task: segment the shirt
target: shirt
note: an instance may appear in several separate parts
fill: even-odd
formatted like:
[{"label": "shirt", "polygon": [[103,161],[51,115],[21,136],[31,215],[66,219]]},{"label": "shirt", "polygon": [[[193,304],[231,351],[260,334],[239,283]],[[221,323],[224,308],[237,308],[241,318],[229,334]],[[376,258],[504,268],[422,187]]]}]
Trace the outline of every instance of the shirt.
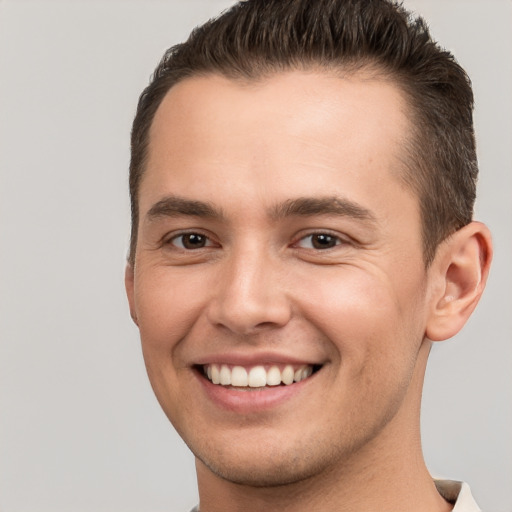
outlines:
[{"label": "shirt", "polygon": [[476,503],[472,495],[468,484],[462,482],[447,480],[434,480],[437,489],[443,498],[454,505],[452,512],[481,512],[481,510]]}]

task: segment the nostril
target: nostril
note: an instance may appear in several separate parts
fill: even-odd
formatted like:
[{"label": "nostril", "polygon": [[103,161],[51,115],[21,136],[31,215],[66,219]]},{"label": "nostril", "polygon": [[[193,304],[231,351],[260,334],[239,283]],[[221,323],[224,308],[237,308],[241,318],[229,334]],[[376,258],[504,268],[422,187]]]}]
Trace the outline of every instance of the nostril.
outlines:
[{"label": "nostril", "polygon": [[255,325],[255,329],[259,329],[272,328],[276,326],[276,323],[268,321],[264,322],[260,322],[259,324]]}]

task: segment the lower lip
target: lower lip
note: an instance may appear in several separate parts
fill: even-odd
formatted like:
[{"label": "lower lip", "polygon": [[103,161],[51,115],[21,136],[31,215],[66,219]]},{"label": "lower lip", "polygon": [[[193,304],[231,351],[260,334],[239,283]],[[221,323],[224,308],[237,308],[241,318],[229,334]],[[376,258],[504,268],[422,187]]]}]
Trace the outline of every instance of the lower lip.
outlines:
[{"label": "lower lip", "polygon": [[304,380],[290,385],[270,387],[266,387],[262,389],[252,388],[241,390],[234,388],[214,384],[198,372],[197,376],[209,399],[215,404],[223,409],[238,413],[245,414],[269,410],[277,407],[285,403],[290,400],[299,393],[315,379],[316,373]]}]

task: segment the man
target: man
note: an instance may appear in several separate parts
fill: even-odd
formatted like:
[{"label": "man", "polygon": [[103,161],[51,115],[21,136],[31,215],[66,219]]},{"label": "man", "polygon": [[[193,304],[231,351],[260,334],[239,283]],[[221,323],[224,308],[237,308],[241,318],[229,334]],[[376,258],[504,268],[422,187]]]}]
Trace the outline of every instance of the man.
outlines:
[{"label": "man", "polygon": [[131,314],[139,328],[148,375],[161,406],[196,458],[201,512],[232,511],[478,511],[466,484],[432,480],[423,460],[419,432],[421,389],[431,344],[457,334],[473,311],[485,286],[492,253],[488,228],[472,220],[477,170],[472,120],[473,99],[468,77],[451,56],[432,41],[422,20],[413,20],[404,9],[387,0],[247,0],[194,31],[187,42],[168,50],[141,98],[133,127],[130,184],[132,203],[132,242],[125,278]]}]

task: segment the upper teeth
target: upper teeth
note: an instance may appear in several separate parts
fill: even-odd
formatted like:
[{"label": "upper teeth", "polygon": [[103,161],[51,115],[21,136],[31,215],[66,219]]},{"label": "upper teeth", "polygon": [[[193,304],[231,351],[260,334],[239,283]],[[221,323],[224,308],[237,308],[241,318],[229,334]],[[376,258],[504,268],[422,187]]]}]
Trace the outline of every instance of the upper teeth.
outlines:
[{"label": "upper teeth", "polygon": [[289,385],[294,382],[298,382],[310,376],[313,370],[312,366],[308,365],[304,365],[295,368],[291,365],[286,365],[281,369],[276,365],[266,367],[262,365],[251,367],[249,370],[241,366],[235,366],[231,367],[226,364],[211,364],[204,366],[204,370],[209,380],[216,384],[225,385],[229,385],[237,387],[253,387],[276,386],[282,384]]}]

